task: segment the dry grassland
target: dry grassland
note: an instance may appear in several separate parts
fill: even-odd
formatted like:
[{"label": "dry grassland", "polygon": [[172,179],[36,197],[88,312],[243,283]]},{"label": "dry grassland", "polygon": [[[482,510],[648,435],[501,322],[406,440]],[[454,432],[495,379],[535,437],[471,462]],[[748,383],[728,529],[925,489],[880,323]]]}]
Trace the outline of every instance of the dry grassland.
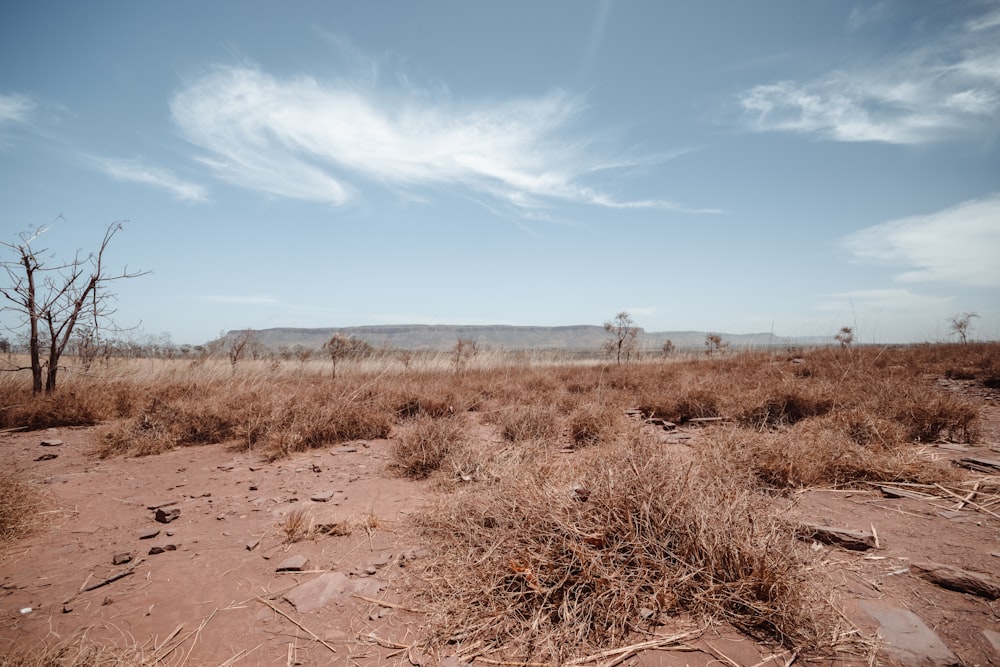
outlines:
[{"label": "dry grassland", "polygon": [[[870,481],[934,483],[955,479],[953,469],[921,457],[915,444],[943,440],[967,442],[976,437],[977,408],[959,397],[931,391],[933,377],[965,377],[995,383],[1000,375],[1000,344],[974,344],[735,353],[728,356],[647,360],[622,366],[548,360],[542,355],[481,354],[457,370],[444,355],[403,363],[393,357],[338,364],[336,380],[325,363],[293,362],[149,361],[116,362],[85,375],[68,370],[60,394],[32,401],[23,380],[8,374],[0,388],[0,428],[102,424],[94,456],[149,456],[177,447],[223,442],[276,459],[298,451],[354,440],[393,437],[396,474],[437,480],[435,498],[417,523],[436,550],[424,575],[426,601],[435,612],[425,631],[431,643],[470,642],[513,659],[563,662],[608,646],[626,644],[666,617],[725,620],[746,634],[813,656],[837,649],[839,620],[817,578],[808,576],[812,555],[795,538],[774,497],[805,487],[848,487]],[[627,410],[676,423],[717,417],[701,446],[669,454]],[[35,500],[15,471],[0,475],[0,540],[11,540],[23,531]],[[0,659],[0,665],[84,664],[42,656],[33,662]],[[477,435],[486,427],[499,437],[487,445]],[[290,542],[309,527],[289,524]]]}]

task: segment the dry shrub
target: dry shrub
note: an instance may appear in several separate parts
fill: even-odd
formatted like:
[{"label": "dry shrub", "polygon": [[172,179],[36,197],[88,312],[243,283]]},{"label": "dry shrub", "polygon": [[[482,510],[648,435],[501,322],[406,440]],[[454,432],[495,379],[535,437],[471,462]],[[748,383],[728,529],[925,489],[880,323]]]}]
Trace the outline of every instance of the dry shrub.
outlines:
[{"label": "dry shrub", "polygon": [[769,396],[759,404],[745,411],[739,416],[738,421],[749,426],[758,428],[773,427],[794,424],[806,418],[825,414],[830,411],[833,406],[833,401],[828,398],[803,391],[785,390]]},{"label": "dry shrub", "polygon": [[23,536],[32,530],[35,524],[40,503],[40,495],[36,488],[30,483],[23,473],[15,469],[0,470],[0,547],[11,541]]},{"label": "dry shrub", "polygon": [[306,508],[296,508],[291,511],[279,527],[279,529],[283,536],[283,540],[284,544],[292,544],[308,537],[313,533],[313,520]]},{"label": "dry shrub", "polygon": [[580,447],[598,444],[604,442],[610,442],[621,436],[625,428],[624,414],[619,406],[598,403],[589,403],[577,408],[569,417],[569,428],[572,439],[576,446]]},{"label": "dry shrub", "polygon": [[495,415],[494,418],[504,439],[510,442],[523,442],[532,440],[543,441],[551,438],[559,433],[559,415],[552,405],[543,405],[516,405]]},{"label": "dry shrub", "polygon": [[626,642],[633,632],[662,616],[682,614],[704,615],[731,623],[747,633],[795,647],[818,649],[831,640],[832,615],[807,582],[803,552],[769,502],[729,476],[704,475],[696,465],[672,463],[655,444],[636,438],[617,445],[588,448],[570,469],[541,465],[511,467],[499,484],[473,485],[439,498],[418,519],[428,541],[439,549],[429,563],[432,601],[440,606],[432,624],[433,641],[477,643],[510,659],[563,661],[575,655]]},{"label": "dry shrub", "polygon": [[708,418],[721,416],[720,403],[717,393],[706,389],[689,389],[674,395],[662,395],[655,399],[640,404],[639,408],[646,416],[664,419],[677,423],[683,423],[696,418]]},{"label": "dry shrub", "polygon": [[908,437],[912,440],[920,442],[931,442],[946,440],[963,443],[972,442],[978,435],[978,407],[949,395],[941,394],[930,394],[926,391],[909,395],[897,408],[896,419],[908,429]]},{"label": "dry shrub", "polygon": [[828,416],[804,420],[784,431],[763,433],[738,427],[714,432],[705,455],[714,458],[722,471],[742,470],[757,480],[762,487],[772,489],[838,486],[848,486],[864,482],[909,482],[930,483],[954,480],[955,470],[924,458],[913,448],[896,446],[874,447],[858,444],[836,418]]},{"label": "dry shrub", "polygon": [[96,405],[96,396],[88,392],[82,392],[66,389],[50,395],[32,396],[28,393],[5,392],[2,397],[4,409],[0,409],[0,428],[24,428],[31,430],[69,426],[89,426],[97,423],[102,417],[100,406]]},{"label": "dry shrub", "polygon": [[418,479],[425,478],[440,467],[450,453],[460,446],[466,437],[466,421],[460,417],[438,417],[420,416],[412,426],[400,434],[394,443],[392,454],[392,466],[406,476]]}]

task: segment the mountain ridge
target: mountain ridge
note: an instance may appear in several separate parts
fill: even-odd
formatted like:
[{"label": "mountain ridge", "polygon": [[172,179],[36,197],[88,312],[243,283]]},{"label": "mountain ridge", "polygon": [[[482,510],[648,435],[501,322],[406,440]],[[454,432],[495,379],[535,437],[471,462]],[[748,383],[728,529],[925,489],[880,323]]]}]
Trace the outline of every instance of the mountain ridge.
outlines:
[{"label": "mountain ridge", "polygon": [[[459,338],[475,340],[480,349],[530,350],[558,350],[577,351],[598,350],[610,338],[603,326],[592,325],[531,326],[506,325],[395,324],[313,328],[279,327],[258,330],[250,329],[258,343],[273,349],[300,347],[318,349],[336,333],[364,340],[373,346],[416,351],[443,351],[451,349]],[[640,351],[660,350],[668,339],[678,349],[704,348],[706,334],[719,332],[691,331],[668,331],[648,332],[638,326],[637,342]],[[805,338],[783,337],[766,332],[743,334],[718,334],[734,348],[832,344],[833,337],[809,337]],[[247,329],[228,331],[222,340],[231,340],[245,333]]]}]

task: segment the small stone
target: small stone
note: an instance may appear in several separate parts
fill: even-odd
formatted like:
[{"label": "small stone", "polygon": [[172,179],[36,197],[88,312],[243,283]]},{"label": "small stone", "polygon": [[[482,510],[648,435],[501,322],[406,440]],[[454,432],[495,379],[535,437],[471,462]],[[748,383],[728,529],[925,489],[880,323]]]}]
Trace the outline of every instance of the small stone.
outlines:
[{"label": "small stone", "polygon": [[151,528],[139,534],[139,539],[142,540],[151,539],[155,537],[160,534],[160,529],[156,528]]},{"label": "small stone", "polygon": [[297,555],[286,559],[276,568],[276,572],[299,572],[305,570],[309,564],[308,560],[305,556]]},{"label": "small stone", "polygon": [[347,446],[345,445],[332,450],[336,453],[354,453],[358,451],[357,447],[351,446]]},{"label": "small stone", "polygon": [[223,514],[221,514],[216,516],[216,520],[221,521],[225,519],[225,515]]},{"label": "small stone", "polygon": [[151,547],[148,553],[150,555],[156,555],[161,554],[165,552],[164,548],[160,546]]},{"label": "small stone", "polygon": [[164,523],[169,523],[180,517],[180,508],[173,507],[171,508],[160,508],[156,510],[155,519],[157,522]]},{"label": "small stone", "polygon": [[800,523],[797,528],[796,533],[800,538],[811,539],[831,545],[854,551],[864,551],[875,547],[875,541],[873,533],[867,531],[847,529],[808,523]]},{"label": "small stone", "polygon": [[40,445],[48,447],[59,446],[63,444],[63,441],[59,439],[53,439],[45,439],[40,442]]},{"label": "small stone", "polygon": [[120,553],[114,555],[112,561],[113,565],[122,565],[131,562],[132,557],[131,553]]},{"label": "small stone", "polygon": [[258,490],[258,486],[256,485],[252,485],[248,487],[250,491],[256,491]]},{"label": "small stone", "polygon": [[246,543],[245,547],[247,551],[252,551],[261,543],[261,538],[256,538]]},{"label": "small stone", "polygon": [[369,565],[365,568],[364,572],[368,575],[375,575],[377,572],[377,568],[373,565]]},{"label": "small stone", "polygon": [[319,466],[315,464],[311,465],[312,472],[317,473],[321,473],[323,469]]},{"label": "small stone", "polygon": [[333,491],[324,491],[326,492],[317,493],[311,496],[311,500],[314,502],[327,502],[331,500],[336,493]]},{"label": "small stone", "polygon": [[56,459],[59,455],[48,453],[47,454],[43,454],[38,457],[33,460],[35,461],[46,461]]},{"label": "small stone", "polygon": [[160,500],[146,505],[146,508],[150,510],[156,510],[162,508],[166,508],[173,505],[177,505],[177,500],[171,499],[162,499]]}]

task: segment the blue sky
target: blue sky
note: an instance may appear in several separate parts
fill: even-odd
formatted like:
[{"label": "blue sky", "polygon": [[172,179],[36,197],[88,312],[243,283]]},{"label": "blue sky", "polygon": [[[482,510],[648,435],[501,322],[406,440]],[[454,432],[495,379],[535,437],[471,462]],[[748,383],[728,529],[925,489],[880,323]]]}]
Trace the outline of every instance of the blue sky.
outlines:
[{"label": "blue sky", "polygon": [[697,2],[570,0],[543,2],[62,2],[6,0],[0,8],[0,236],[11,241],[26,227],[54,222],[39,243],[61,255],[95,247],[110,221],[130,220],[107,253],[110,266],[152,270],[147,277],[117,284],[119,324],[197,344],[227,329],[417,323],[555,325],[602,323],[624,308],[647,330],[698,330],[832,336],[840,326],[854,326],[865,343],[946,339],[948,315],[975,310],[974,337],[1000,339],[1000,2],[952,0]]}]

